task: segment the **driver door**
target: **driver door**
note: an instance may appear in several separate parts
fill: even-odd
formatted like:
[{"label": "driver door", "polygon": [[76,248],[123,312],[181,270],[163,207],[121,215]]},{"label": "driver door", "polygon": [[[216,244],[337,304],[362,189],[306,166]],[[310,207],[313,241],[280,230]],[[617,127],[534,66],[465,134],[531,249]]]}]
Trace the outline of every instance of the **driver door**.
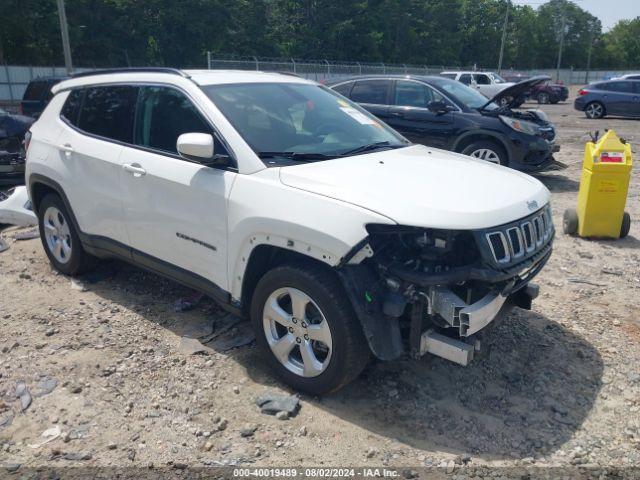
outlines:
[{"label": "driver door", "polygon": [[[155,270],[168,269],[175,275],[184,277],[193,273],[227,290],[227,199],[236,176],[233,171],[208,167],[184,159],[177,153],[176,144],[178,136],[184,133],[195,132],[214,134],[214,130],[187,95],[181,91],[167,86],[142,86],[140,91],[135,120],[134,146],[123,147],[120,159],[121,167],[120,176],[124,194],[123,200],[127,231],[134,260]],[[216,153],[227,154],[217,140],[214,148]]]},{"label": "driver door", "polygon": [[389,119],[387,123],[413,142],[438,148],[449,149],[453,137],[454,121],[455,112],[450,112],[439,114],[429,111],[428,104],[432,101],[443,101],[448,103],[445,98],[426,84],[412,80],[399,80],[395,82],[393,93],[393,105],[389,107]]}]

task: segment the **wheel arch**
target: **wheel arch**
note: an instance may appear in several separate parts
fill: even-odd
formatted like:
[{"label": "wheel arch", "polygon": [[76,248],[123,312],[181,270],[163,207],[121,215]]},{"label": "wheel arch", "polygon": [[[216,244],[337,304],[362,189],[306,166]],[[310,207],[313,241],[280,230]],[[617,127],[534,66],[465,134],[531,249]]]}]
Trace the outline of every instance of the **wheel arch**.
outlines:
[{"label": "wheel arch", "polygon": [[504,149],[509,159],[512,157],[511,150],[506,142],[498,135],[492,132],[486,131],[474,131],[461,136],[456,141],[453,148],[455,152],[461,153],[466,147],[477,141],[491,141],[496,143]]}]

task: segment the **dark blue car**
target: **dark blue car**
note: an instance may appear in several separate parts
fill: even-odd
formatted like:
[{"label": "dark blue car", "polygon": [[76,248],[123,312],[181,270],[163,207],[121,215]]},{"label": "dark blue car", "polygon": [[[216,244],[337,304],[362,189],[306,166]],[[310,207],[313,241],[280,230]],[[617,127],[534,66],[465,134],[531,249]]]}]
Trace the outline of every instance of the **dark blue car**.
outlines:
[{"label": "dark blue car", "polygon": [[574,109],[585,112],[586,118],[595,119],[603,118],[608,115],[612,116],[635,117],[640,118],[640,81],[636,80],[623,80],[619,79],[594,83],[587,86],[580,90],[577,97],[574,102]]}]

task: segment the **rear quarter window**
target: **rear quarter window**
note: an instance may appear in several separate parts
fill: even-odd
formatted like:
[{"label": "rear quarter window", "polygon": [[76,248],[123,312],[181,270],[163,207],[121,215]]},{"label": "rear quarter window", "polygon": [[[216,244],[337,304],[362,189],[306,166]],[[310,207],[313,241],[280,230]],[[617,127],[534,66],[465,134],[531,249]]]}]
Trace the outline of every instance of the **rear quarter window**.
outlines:
[{"label": "rear quarter window", "polygon": [[71,91],[65,102],[61,111],[61,116],[72,125],[77,126],[78,122],[78,118],[79,114],[83,95],[84,91],[79,89]]},{"label": "rear quarter window", "polygon": [[348,98],[349,98],[354,82],[348,82],[332,87],[333,90],[342,95]]}]

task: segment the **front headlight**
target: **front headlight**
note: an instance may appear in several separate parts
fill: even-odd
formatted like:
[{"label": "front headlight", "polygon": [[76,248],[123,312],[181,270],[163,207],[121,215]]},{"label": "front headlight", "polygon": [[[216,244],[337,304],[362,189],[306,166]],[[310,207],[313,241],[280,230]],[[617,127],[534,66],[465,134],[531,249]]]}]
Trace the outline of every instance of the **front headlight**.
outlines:
[{"label": "front headlight", "polygon": [[538,126],[534,123],[522,120],[515,118],[504,116],[499,116],[500,120],[508,126],[514,130],[523,133],[530,135],[539,135],[540,131]]}]

